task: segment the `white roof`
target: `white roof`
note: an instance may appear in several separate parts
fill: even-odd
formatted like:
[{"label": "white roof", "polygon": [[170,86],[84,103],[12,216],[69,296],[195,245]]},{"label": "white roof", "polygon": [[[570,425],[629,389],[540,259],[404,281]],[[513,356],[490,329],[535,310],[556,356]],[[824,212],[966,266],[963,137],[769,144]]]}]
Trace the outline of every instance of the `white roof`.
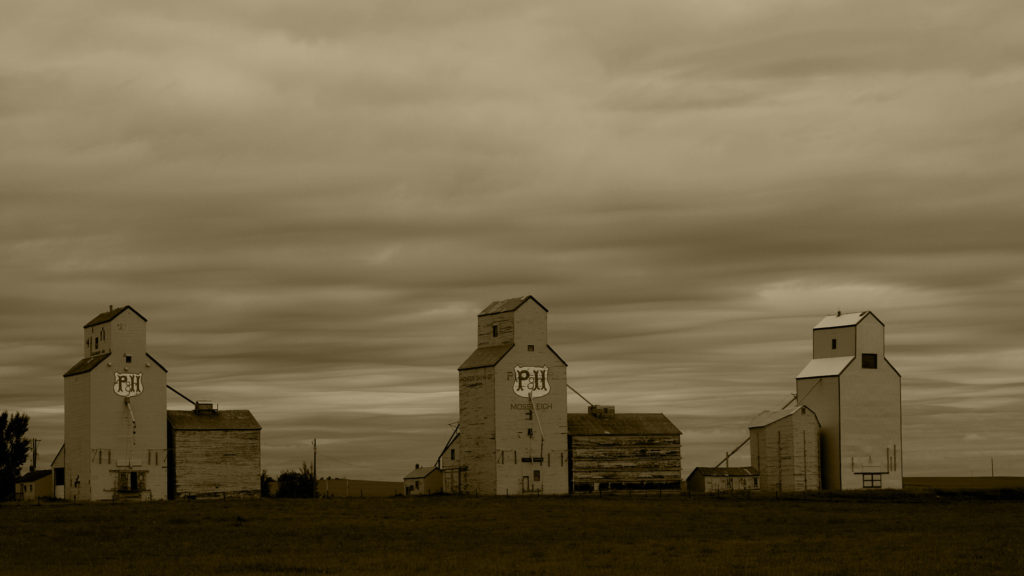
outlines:
[{"label": "white roof", "polygon": [[837,315],[830,315],[823,318],[813,329],[829,328],[851,326],[858,324],[866,315],[872,313],[869,311]]},{"label": "white roof", "polygon": [[838,376],[853,360],[855,356],[844,356],[838,357],[812,359],[796,377],[798,379],[831,376]]},{"label": "white roof", "polygon": [[765,411],[760,414],[749,424],[748,428],[757,428],[766,426],[797,412],[804,408],[814,414],[813,410],[803,405],[798,404],[790,408],[777,411]]}]

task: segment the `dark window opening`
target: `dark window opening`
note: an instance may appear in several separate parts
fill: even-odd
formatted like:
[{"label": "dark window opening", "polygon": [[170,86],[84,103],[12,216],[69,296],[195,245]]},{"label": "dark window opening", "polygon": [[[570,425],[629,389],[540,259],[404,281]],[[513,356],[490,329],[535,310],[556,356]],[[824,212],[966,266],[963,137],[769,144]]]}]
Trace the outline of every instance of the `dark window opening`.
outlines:
[{"label": "dark window opening", "polygon": [[495,325],[492,325],[492,337],[497,337],[498,335],[498,327],[495,323]]},{"label": "dark window opening", "polygon": [[455,449],[451,449],[450,453],[450,457],[453,461],[455,458]]},{"label": "dark window opening", "polygon": [[534,351],[534,345],[531,344],[527,346],[529,352],[530,351]]},{"label": "dark window opening", "polygon": [[528,428],[527,430],[527,434],[529,437],[533,437],[533,430],[532,428]]},{"label": "dark window opening", "polygon": [[866,354],[862,354],[862,368],[867,369],[877,369],[877,354]]},{"label": "dark window opening", "polygon": [[98,350],[99,344],[99,339],[97,336],[95,339],[95,348],[97,348]]},{"label": "dark window opening", "polygon": [[866,473],[862,475],[862,487],[867,489],[868,488],[882,488],[882,473]]},{"label": "dark window opening", "polygon": [[132,355],[130,354],[125,354],[125,363],[131,363],[132,361]]},{"label": "dark window opening", "polygon": [[533,480],[536,482],[536,481],[540,481],[541,475],[541,471],[539,470],[534,470]]},{"label": "dark window opening", "polygon": [[837,339],[832,339],[831,342],[831,347],[834,351],[837,347]]}]

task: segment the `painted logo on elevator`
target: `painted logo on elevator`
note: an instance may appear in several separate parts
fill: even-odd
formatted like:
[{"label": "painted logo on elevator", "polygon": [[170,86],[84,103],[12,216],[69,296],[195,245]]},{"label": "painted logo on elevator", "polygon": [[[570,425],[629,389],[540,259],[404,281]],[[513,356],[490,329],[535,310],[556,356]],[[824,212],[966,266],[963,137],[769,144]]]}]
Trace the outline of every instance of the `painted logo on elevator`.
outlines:
[{"label": "painted logo on elevator", "polygon": [[140,395],[143,391],[142,378],[142,373],[114,373],[114,384],[113,389],[115,394],[128,398]]},{"label": "painted logo on elevator", "polygon": [[524,367],[516,366],[514,370],[513,387],[515,394],[522,397],[531,397],[535,398],[544,396],[548,394],[550,390],[547,377],[549,369],[545,366],[541,367]]}]

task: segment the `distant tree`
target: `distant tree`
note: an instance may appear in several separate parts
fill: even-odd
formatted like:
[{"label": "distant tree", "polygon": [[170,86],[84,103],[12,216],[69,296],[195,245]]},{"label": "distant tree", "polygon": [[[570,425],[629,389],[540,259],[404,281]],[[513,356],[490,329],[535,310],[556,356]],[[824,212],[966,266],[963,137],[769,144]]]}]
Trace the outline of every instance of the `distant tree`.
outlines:
[{"label": "distant tree", "polygon": [[28,428],[29,416],[18,413],[10,415],[5,411],[0,414],[0,500],[10,500],[14,498],[15,492],[15,485],[21,466],[25,463],[28,453],[29,441],[25,438]]},{"label": "distant tree", "polygon": [[311,470],[304,461],[300,472],[291,471],[287,471],[280,474],[278,478],[278,491],[277,496],[284,498],[311,498],[315,497],[316,487],[316,480]]}]

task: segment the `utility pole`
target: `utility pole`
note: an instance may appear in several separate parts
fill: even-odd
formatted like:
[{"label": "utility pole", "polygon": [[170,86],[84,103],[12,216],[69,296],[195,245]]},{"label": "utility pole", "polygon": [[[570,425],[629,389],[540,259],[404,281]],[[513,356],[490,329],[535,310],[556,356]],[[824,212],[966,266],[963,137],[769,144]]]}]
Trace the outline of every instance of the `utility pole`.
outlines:
[{"label": "utility pole", "polygon": [[317,492],[318,477],[317,472],[317,440],[318,439],[314,438],[312,443],[313,447],[313,464],[312,468],[314,480],[314,497],[316,496]]},{"label": "utility pole", "polygon": [[29,440],[30,442],[32,453],[32,459],[29,472],[35,472],[37,465],[37,455],[39,439],[33,438]]},{"label": "utility pole", "polygon": [[990,457],[991,472],[991,476],[994,477],[994,457]]}]

